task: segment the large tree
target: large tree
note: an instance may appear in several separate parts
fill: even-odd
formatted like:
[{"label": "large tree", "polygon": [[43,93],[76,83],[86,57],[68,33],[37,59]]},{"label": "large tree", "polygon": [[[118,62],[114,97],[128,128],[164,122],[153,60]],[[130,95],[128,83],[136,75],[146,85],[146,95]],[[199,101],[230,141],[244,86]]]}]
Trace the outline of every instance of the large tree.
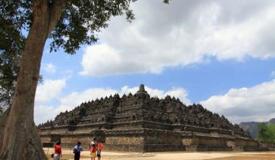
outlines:
[{"label": "large tree", "polygon": [[[22,40],[23,44],[19,68],[15,90],[15,95],[8,110],[5,112],[0,121],[0,159],[17,160],[42,160],[46,159],[45,155],[43,151],[39,136],[36,131],[34,121],[34,102],[35,94],[39,77],[40,66],[44,45],[49,37],[51,50],[56,50],[61,47],[66,53],[73,54],[83,44],[90,44],[97,41],[95,34],[102,28],[107,27],[107,23],[111,17],[125,14],[128,20],[134,19],[132,12],[129,8],[130,3],[135,0],[4,0],[0,2],[0,21],[5,23],[10,30],[10,33],[15,32],[12,36],[5,35],[5,39],[12,38],[13,41]],[[10,49],[14,49],[14,46],[10,46]]]}]

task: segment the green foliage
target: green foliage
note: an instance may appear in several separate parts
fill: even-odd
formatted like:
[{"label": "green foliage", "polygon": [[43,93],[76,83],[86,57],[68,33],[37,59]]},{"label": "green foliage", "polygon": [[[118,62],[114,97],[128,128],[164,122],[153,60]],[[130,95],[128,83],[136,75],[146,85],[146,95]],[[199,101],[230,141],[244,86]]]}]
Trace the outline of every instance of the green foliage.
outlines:
[{"label": "green foliage", "polygon": [[[70,0],[67,4],[62,17],[57,26],[50,34],[51,42],[51,50],[56,50],[60,47],[64,49],[68,53],[74,53],[76,49],[78,49],[81,44],[90,44],[97,41],[97,37],[93,33],[107,26],[107,22],[111,16],[121,15],[125,12],[129,20],[133,19],[133,14],[128,8],[131,0],[111,0],[113,1],[105,0]],[[19,62],[25,41],[25,37],[22,33],[27,34],[31,26],[32,21],[32,1],[28,0],[18,0],[14,1],[10,0],[6,0],[0,2],[0,102],[0,106],[8,106],[14,93],[17,76],[19,69]],[[49,6],[52,4],[53,0],[48,0]]]},{"label": "green foliage", "polygon": [[[64,0],[66,3],[63,13],[56,26],[49,34],[50,42],[50,51],[56,51],[60,48],[72,55],[81,45],[95,43],[98,39],[95,33],[108,26],[108,22],[112,16],[126,15],[126,19],[130,21],[134,19],[134,15],[129,7],[132,2],[137,0]],[[26,37],[32,25],[32,5],[35,0],[3,0],[0,4],[0,104],[9,105],[11,97],[14,93],[15,83],[19,69],[19,61],[24,45]],[[51,10],[57,0],[48,0],[48,6]],[[170,0],[163,0],[164,3],[169,3]]]},{"label": "green foliage", "polygon": [[16,81],[18,70],[19,72],[19,63],[20,53],[5,50],[0,52],[0,103],[1,105],[0,106],[7,106],[10,104],[11,98],[14,94]]},{"label": "green foliage", "polygon": [[101,28],[104,28],[108,26],[108,22],[111,17],[120,15],[125,14],[127,19],[130,21],[134,19],[133,11],[128,8],[132,0],[72,0],[67,4],[64,12],[54,31],[50,35],[51,40],[52,38],[51,50],[56,50],[61,47],[68,53],[72,54],[83,44],[90,44],[96,42],[97,40],[96,32],[99,32]]},{"label": "green foliage", "polygon": [[275,143],[275,124],[267,124],[261,123],[263,124],[259,124],[259,131],[257,139],[262,141],[265,142]]},{"label": "green foliage", "polygon": [[19,69],[19,61],[24,45],[25,37],[21,33],[21,29],[23,29],[25,23],[26,25],[25,18],[27,16],[21,16],[22,12],[15,8],[26,5],[27,4],[15,3],[8,0],[6,1],[2,1],[0,7],[0,107],[6,106],[10,105],[11,97],[14,93],[15,87],[15,83]]},{"label": "green foliage", "polygon": [[[134,15],[132,11],[129,7],[132,2],[137,0],[67,0],[65,8],[63,13],[57,25],[54,29],[49,35],[50,40],[51,51],[55,51],[59,48],[63,48],[65,52],[72,54],[83,44],[90,44],[96,42],[98,39],[95,32],[99,32],[103,28],[108,27],[108,22],[111,17],[125,14],[128,21],[134,20]],[[14,1],[10,0],[6,0],[0,2],[0,21],[8,24],[13,27],[18,31],[22,31],[23,30],[27,32],[30,28],[32,23],[32,5],[33,1],[29,0],[18,0]],[[48,0],[48,6],[51,7],[56,0]],[[163,0],[164,3],[169,3],[170,0]],[[21,40],[23,36],[19,34]],[[11,36],[12,40],[15,36]]]},{"label": "green foliage", "polygon": [[[132,0],[67,0],[65,8],[63,13],[57,25],[54,29],[49,35],[51,39],[51,51],[56,51],[59,47],[63,48],[65,52],[72,54],[83,44],[90,44],[96,42],[97,39],[95,32],[101,31],[99,30],[108,26],[108,22],[112,16],[116,16],[120,15],[125,14],[127,19],[130,21],[135,18],[131,10],[128,8]],[[22,31],[28,32],[31,26],[32,22],[32,5],[33,1],[29,0],[18,0],[14,1],[10,0],[6,0],[0,2],[0,21],[10,26],[20,33]],[[48,0],[48,6],[51,7],[54,5],[55,0]],[[19,34],[19,39],[23,39],[23,35]],[[11,36],[10,39],[15,39],[16,36]],[[2,38],[0,43],[5,43]]]}]

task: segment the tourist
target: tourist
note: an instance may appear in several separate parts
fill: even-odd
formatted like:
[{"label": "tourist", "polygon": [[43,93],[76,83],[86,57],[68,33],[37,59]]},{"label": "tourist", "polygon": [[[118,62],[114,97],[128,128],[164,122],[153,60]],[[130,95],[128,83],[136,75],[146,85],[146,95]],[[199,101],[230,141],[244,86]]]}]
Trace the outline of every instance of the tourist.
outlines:
[{"label": "tourist", "polygon": [[54,146],[54,151],[53,160],[60,160],[62,155],[62,152],[61,143],[59,140]]},{"label": "tourist", "polygon": [[93,138],[93,139],[90,144],[89,147],[90,147],[95,144],[96,144],[96,138]]},{"label": "tourist", "polygon": [[101,158],[101,153],[104,147],[103,143],[100,141],[98,141],[97,145],[96,149],[97,147],[97,155],[96,153],[98,160],[102,159]]},{"label": "tourist", "polygon": [[96,156],[96,150],[97,152],[96,145],[96,144],[92,142],[91,141],[90,149],[89,147],[91,158],[91,160],[95,160]]},{"label": "tourist", "polygon": [[82,150],[83,152],[83,149],[81,145],[81,142],[78,141],[76,145],[75,145],[73,150],[74,156],[74,160],[80,160],[80,155]]}]

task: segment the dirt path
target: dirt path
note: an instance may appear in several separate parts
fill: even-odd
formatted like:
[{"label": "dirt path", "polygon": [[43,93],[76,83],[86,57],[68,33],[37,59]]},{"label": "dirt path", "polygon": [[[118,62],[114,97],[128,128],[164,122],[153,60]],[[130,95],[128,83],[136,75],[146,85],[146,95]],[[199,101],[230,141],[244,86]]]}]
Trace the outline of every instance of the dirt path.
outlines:
[{"label": "dirt path", "polygon": [[[275,160],[275,152],[188,152],[177,152],[145,153],[138,153],[116,152],[103,152],[102,159],[100,160]],[[72,160],[73,158],[73,154],[71,150],[63,150],[63,156],[62,160]],[[82,157],[81,160],[90,160],[88,151],[85,151],[81,153]],[[48,156],[53,152],[52,149],[45,149],[45,152]]]},{"label": "dirt path", "polygon": [[212,159],[210,160],[275,160],[275,152],[266,152],[264,153],[244,153],[233,155],[229,157],[218,158]]}]

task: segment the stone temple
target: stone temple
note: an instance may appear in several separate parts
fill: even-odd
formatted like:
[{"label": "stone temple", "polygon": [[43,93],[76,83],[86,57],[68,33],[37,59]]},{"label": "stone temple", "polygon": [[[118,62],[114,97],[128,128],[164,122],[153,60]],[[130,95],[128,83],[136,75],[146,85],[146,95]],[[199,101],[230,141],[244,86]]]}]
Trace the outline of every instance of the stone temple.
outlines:
[{"label": "stone temple", "polygon": [[53,120],[40,125],[38,127],[42,142],[44,146],[50,146],[58,140],[61,140],[63,147],[72,147],[77,141],[81,141],[84,146],[88,146],[90,140],[94,137],[104,142],[106,150],[121,151],[150,152],[155,151],[246,151],[259,150],[261,144],[253,139],[237,125],[230,123],[224,116],[220,116],[207,110],[199,104],[195,104],[187,106],[178,99],[168,96],[164,99],[160,99],[156,97],[150,97],[144,88],[144,85],[141,85],[138,92],[134,94],[125,95],[121,97],[117,94],[112,96],[85,103],[83,103],[71,111],[61,113]]}]

